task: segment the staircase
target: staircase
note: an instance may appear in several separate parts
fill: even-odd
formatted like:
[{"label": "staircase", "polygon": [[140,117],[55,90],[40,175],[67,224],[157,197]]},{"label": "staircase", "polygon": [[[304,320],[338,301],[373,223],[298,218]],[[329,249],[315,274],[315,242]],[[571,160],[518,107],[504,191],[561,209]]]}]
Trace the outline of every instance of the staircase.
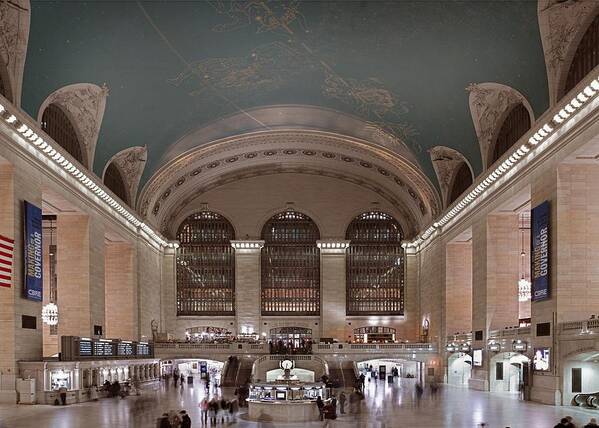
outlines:
[{"label": "staircase", "polygon": [[221,383],[223,387],[232,387],[236,386],[235,382],[237,377],[240,365],[238,357],[232,357],[228,362],[225,373],[223,375],[222,381]]},{"label": "staircase", "polygon": [[341,361],[341,368],[343,376],[344,382],[344,386],[348,388],[355,386],[356,382],[356,376],[354,368],[354,361]]},{"label": "staircase", "polygon": [[235,386],[239,386],[244,385],[248,380],[249,382],[252,375],[252,370],[254,361],[246,358],[242,358],[239,362],[239,366],[236,377],[235,382]]},{"label": "staircase", "polygon": [[330,380],[333,384],[337,384],[340,387],[351,388],[355,386],[355,382],[354,361],[335,361],[329,360],[327,362],[329,370],[329,376]]}]

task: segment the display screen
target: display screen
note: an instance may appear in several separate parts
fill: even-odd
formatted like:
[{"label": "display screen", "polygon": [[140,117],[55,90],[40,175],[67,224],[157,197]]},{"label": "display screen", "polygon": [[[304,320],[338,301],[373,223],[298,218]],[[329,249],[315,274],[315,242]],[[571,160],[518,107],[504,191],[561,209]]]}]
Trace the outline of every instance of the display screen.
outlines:
[{"label": "display screen", "polygon": [[550,371],[550,348],[535,348],[535,351],[533,361],[533,369],[536,371]]},{"label": "display screen", "polygon": [[94,342],[94,355],[97,356],[113,356],[113,349],[112,344],[111,342],[107,342],[97,341],[99,342]]},{"label": "display screen", "polygon": [[282,391],[277,391],[276,394],[276,399],[279,400],[285,400],[286,398],[286,392]]},{"label": "display screen", "polygon": [[130,356],[134,355],[133,348],[133,343],[121,342],[118,345],[117,350],[117,354],[120,356]]},{"label": "display screen", "polygon": [[473,350],[473,365],[476,366],[482,366],[482,362],[483,358],[482,357],[483,353],[482,349],[477,349]]},{"label": "display screen", "polygon": [[90,341],[79,341],[79,356],[92,356],[92,342]]},{"label": "display screen", "polygon": [[149,345],[147,344],[138,343],[137,346],[137,355],[149,355]]}]

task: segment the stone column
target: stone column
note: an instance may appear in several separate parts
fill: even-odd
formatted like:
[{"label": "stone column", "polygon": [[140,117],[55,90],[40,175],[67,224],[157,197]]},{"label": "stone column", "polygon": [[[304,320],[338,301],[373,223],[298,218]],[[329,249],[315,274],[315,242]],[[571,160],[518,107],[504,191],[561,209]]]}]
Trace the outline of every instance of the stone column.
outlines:
[{"label": "stone column", "polygon": [[330,337],[335,338],[342,342],[346,339],[345,329],[346,323],[346,251],[349,246],[349,241],[343,240],[330,239],[317,241],[317,245],[320,250],[321,297],[321,308],[320,337]]},{"label": "stone column", "polygon": [[[475,221],[472,226],[472,311],[472,348],[479,349],[485,349],[488,338],[489,324],[487,309],[487,219],[484,217]],[[487,358],[484,359],[482,367],[472,367],[471,377],[469,380],[469,387],[472,389],[489,391],[489,362]]]},{"label": "stone column", "polygon": [[487,255],[487,310],[489,330],[501,330],[507,327],[518,326],[519,313],[518,292],[518,287],[521,243],[518,225],[519,220],[518,214],[511,213],[507,214],[494,214],[488,216]]},{"label": "stone column", "polygon": [[[10,287],[0,287],[0,331],[2,335],[0,342],[0,402],[15,404],[16,400],[15,381],[18,370],[17,360],[39,360],[42,356],[42,326],[41,315],[42,303],[22,298],[23,270],[23,201],[26,200],[40,207],[42,201],[41,184],[38,176],[20,167],[16,167],[0,158],[0,234],[14,240],[12,283]],[[37,317],[37,329],[23,329],[21,323],[22,315]]]},{"label": "stone column", "polygon": [[452,335],[458,333],[467,333],[471,331],[472,323],[472,242],[468,241],[456,241],[447,243],[446,248],[446,288],[445,299],[446,305],[445,336]]},{"label": "stone column", "polygon": [[59,318],[58,335],[91,336],[94,332],[94,325],[104,326],[105,302],[104,279],[104,231],[101,224],[91,219],[87,214],[60,214],[57,219],[57,263],[59,267],[57,273]]},{"label": "stone column", "polygon": [[107,242],[105,250],[105,273],[106,319],[105,336],[130,340],[137,340],[137,292],[134,271],[134,248],[129,242]]},{"label": "stone column", "polygon": [[260,275],[261,271],[260,266],[261,261],[260,257],[262,248],[264,245],[264,240],[232,240],[231,244],[235,250],[235,303],[236,325],[237,333],[244,331],[253,331],[258,334],[263,333],[261,318],[261,279]]},{"label": "stone column", "polygon": [[160,315],[157,314],[156,319],[160,319],[160,332],[176,332],[177,309],[176,302],[177,285],[176,280],[176,262],[178,242],[172,241],[172,245],[168,247],[164,248],[162,257],[161,278],[161,294]]}]

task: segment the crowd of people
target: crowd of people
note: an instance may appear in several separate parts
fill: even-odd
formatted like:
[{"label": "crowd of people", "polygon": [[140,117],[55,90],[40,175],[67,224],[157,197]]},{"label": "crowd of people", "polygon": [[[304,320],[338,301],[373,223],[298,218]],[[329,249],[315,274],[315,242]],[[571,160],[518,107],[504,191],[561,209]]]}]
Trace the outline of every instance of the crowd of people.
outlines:
[{"label": "crowd of people", "polygon": [[269,341],[269,350],[271,354],[281,354],[285,355],[292,354],[312,354],[312,341],[309,339],[302,339],[298,341],[289,340],[285,340],[279,339],[280,340]]},{"label": "crowd of people", "polygon": [[[565,416],[565,417],[560,420],[560,422],[553,428],[576,428],[576,426],[573,422],[573,418],[570,416]],[[589,422],[585,425],[584,424],[583,428],[599,428],[599,426],[595,418],[591,418]]]}]

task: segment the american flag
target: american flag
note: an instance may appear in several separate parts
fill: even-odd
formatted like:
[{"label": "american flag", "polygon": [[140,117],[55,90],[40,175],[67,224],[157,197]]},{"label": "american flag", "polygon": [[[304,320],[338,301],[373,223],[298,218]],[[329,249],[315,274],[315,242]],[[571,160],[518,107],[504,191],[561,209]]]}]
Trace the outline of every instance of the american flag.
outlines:
[{"label": "american flag", "polygon": [[11,287],[12,280],[13,262],[14,244],[14,240],[0,235],[0,287]]}]

